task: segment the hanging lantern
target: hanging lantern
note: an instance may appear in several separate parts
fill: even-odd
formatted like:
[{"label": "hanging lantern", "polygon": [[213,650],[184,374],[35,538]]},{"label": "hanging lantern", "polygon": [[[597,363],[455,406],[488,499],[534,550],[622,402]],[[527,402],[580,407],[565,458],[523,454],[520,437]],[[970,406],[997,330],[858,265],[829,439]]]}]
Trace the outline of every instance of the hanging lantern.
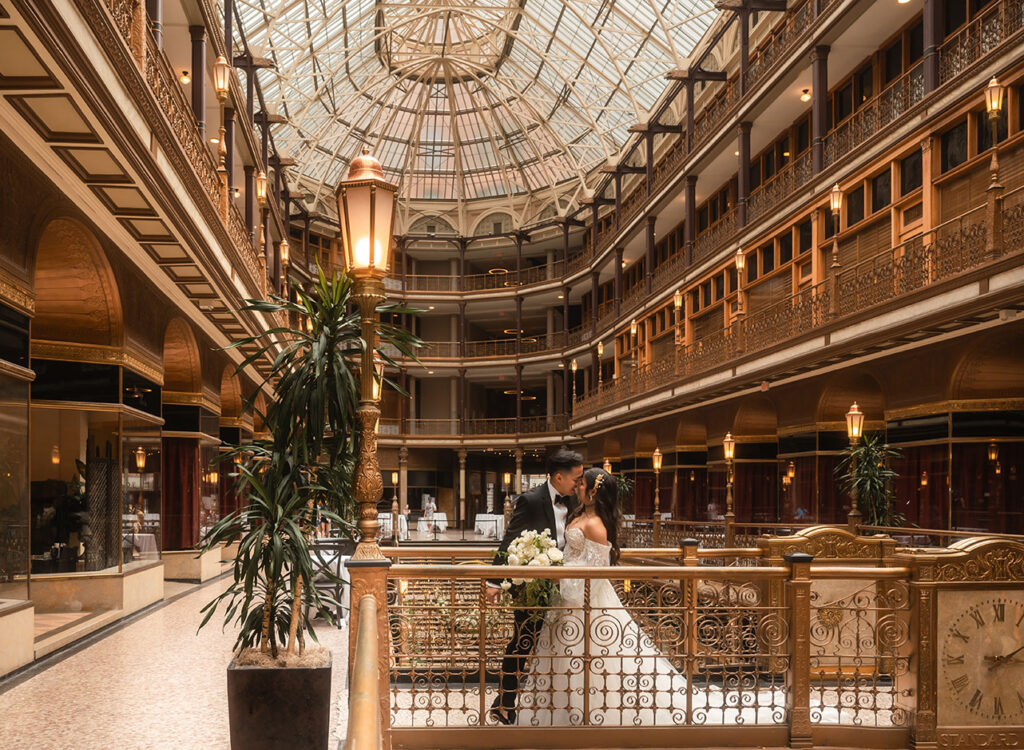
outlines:
[{"label": "hanging lantern", "polygon": [[141,472],[145,469],[146,463],[146,451],[142,446],[138,446],[133,452],[137,469]]},{"label": "hanging lantern", "polygon": [[224,102],[227,98],[229,90],[230,78],[230,66],[227,60],[224,56],[218,56],[214,64],[213,69],[215,90],[219,101]]},{"label": "hanging lantern", "polygon": [[268,180],[266,174],[263,170],[260,170],[255,180],[256,195],[258,203],[262,207],[267,206],[267,200]]},{"label": "hanging lantern", "polygon": [[796,471],[795,464],[792,460],[788,462],[787,470],[786,474],[789,479],[794,479]]},{"label": "hanging lantern", "polygon": [[663,456],[659,448],[656,447],[652,455],[652,462],[653,468],[656,473],[660,472],[662,466]]},{"label": "hanging lantern", "polygon": [[339,183],[336,193],[338,203],[343,249],[347,269],[354,275],[382,279],[389,267],[392,239],[392,227],[395,199],[398,186],[385,180],[382,166],[378,160],[369,154],[369,149],[364,147],[361,155],[352,160],[347,179]]},{"label": "hanging lantern", "polygon": [[611,474],[612,472],[612,464],[609,459],[605,459],[603,465],[603,469],[606,473]]},{"label": "hanging lantern", "polygon": [[863,426],[865,417],[864,413],[860,410],[856,402],[854,402],[846,416],[848,436],[852,446],[858,443],[863,433]]},{"label": "hanging lantern", "polygon": [[728,432],[723,440],[723,446],[725,459],[730,462],[734,459],[735,445],[735,440],[731,434],[731,432]]},{"label": "hanging lantern", "polygon": [[999,453],[998,445],[994,442],[989,444],[987,451],[988,460],[991,462],[997,462]]}]

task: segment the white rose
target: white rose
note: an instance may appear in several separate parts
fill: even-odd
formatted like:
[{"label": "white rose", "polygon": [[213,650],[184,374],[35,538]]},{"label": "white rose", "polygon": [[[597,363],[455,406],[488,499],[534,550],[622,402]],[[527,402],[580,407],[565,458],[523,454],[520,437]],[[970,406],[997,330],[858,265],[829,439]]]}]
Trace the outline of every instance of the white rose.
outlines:
[{"label": "white rose", "polygon": [[514,554],[510,554],[508,557],[507,562],[508,565],[517,566],[521,564],[521,561],[518,555]]},{"label": "white rose", "polygon": [[562,561],[564,557],[563,552],[556,547],[548,550],[547,555],[552,563],[557,563]]},{"label": "white rose", "polygon": [[547,555],[543,553],[539,554],[534,560],[540,565],[546,566],[550,564],[550,561]]},{"label": "white rose", "polygon": [[543,563],[540,562],[540,558],[534,558],[529,561],[528,566],[539,566]]},{"label": "white rose", "polygon": [[515,585],[521,585],[523,584],[525,579],[519,578],[513,578],[511,582]]},{"label": "white rose", "polygon": [[512,585],[510,581],[506,580],[501,583],[501,588],[505,591],[509,591]]}]

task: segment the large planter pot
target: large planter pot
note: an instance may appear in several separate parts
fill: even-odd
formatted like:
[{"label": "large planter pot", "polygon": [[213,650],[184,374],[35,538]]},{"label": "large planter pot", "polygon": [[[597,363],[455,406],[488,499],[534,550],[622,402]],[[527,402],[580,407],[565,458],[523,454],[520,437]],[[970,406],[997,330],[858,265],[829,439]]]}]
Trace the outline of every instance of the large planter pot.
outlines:
[{"label": "large planter pot", "polygon": [[232,750],[324,750],[328,747],[331,703],[331,664],[313,668],[303,667],[275,668],[240,666],[233,660],[227,671],[228,702]]}]

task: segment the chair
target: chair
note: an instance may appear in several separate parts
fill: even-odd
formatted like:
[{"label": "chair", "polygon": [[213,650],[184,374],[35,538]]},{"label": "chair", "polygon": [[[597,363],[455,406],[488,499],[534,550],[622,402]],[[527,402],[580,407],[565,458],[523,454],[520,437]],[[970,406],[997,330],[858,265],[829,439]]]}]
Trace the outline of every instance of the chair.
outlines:
[{"label": "chair", "polygon": [[[349,608],[345,605],[344,596],[348,585],[346,581],[342,581],[344,570],[344,560],[351,556],[356,543],[350,539],[331,538],[318,540],[311,546],[312,560],[316,569],[313,580],[313,584],[317,591],[330,595],[337,603],[335,607],[335,625],[340,629],[347,616]],[[309,618],[309,605],[307,605],[305,615]]]}]

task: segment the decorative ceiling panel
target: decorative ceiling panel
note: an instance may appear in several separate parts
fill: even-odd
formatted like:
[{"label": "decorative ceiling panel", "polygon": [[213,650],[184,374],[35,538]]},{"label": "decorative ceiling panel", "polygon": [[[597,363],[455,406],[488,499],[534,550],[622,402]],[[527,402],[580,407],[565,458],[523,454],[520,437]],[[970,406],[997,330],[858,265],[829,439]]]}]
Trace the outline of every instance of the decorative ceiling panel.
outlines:
[{"label": "decorative ceiling panel", "polygon": [[382,162],[389,179],[400,181],[403,199],[415,201],[435,199],[461,201],[536,193],[549,200],[585,185],[593,169],[617,157],[631,125],[645,118],[666,87],[663,73],[684,63],[717,12],[708,0],[234,0],[241,28],[238,52],[272,59],[277,68],[259,72],[267,108],[287,117],[287,123],[274,126],[275,144],[293,160],[298,179],[325,197],[346,172],[348,160],[367,144]]}]

